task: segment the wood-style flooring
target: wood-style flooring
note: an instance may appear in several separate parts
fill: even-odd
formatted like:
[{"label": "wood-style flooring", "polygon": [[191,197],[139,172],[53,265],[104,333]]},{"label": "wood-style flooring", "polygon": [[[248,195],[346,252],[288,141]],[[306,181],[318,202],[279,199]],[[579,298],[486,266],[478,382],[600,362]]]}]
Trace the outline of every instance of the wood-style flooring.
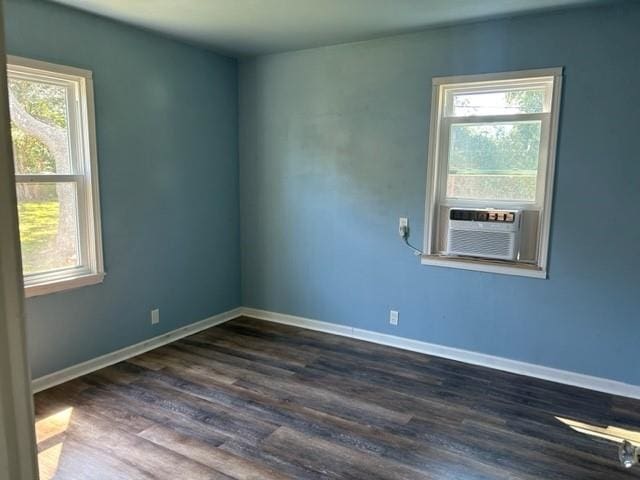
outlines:
[{"label": "wood-style flooring", "polygon": [[39,457],[42,478],[93,480],[169,479],[174,480],[217,479],[364,479],[450,479],[597,480],[640,479],[640,465],[625,471],[617,461],[617,444],[574,431],[558,419],[565,418],[603,427],[614,426],[640,432],[640,402],[350,339],[246,318],[240,318],[35,395]]}]

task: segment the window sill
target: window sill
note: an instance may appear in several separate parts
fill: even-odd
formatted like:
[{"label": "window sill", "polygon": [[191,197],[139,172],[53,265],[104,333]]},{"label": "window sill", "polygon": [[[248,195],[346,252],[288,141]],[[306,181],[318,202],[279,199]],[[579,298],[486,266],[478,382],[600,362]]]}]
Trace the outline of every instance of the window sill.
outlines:
[{"label": "window sill", "polygon": [[94,274],[85,275],[61,280],[57,280],[47,283],[42,283],[34,285],[25,286],[25,297],[27,298],[59,292],[97,284],[103,281],[105,274],[103,273],[92,273]]},{"label": "window sill", "polygon": [[435,255],[423,255],[420,262],[425,265],[454,268],[468,270],[508,275],[520,276],[543,279],[547,279],[547,271],[536,266],[524,264],[505,264],[504,262],[488,260],[450,257]]}]

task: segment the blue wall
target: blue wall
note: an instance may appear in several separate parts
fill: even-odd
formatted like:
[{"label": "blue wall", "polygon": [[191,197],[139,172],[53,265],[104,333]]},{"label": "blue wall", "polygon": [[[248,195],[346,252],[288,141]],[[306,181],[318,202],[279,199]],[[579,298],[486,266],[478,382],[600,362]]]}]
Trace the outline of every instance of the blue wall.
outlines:
[{"label": "blue wall", "polygon": [[[622,217],[640,207],[640,85],[640,5],[632,3],[473,24],[359,43],[267,56],[243,62],[240,68],[240,171],[242,277],[243,305],[313,318],[578,372],[639,384],[638,352],[640,348],[640,222]],[[493,72],[565,65],[564,98],[558,156],[549,279],[543,280],[422,266],[397,236],[398,216],[410,216],[415,244],[422,243],[431,80],[433,76]],[[388,326],[388,310],[400,310],[399,327]]]},{"label": "blue wall", "polygon": [[[109,21],[51,4],[24,1],[5,4],[8,53],[90,69],[94,77],[104,251],[107,275],[103,284],[27,300],[28,341],[34,378],[100,355],[238,306],[240,302],[237,135],[237,61]],[[161,324],[151,327],[149,309],[160,307]]]}]

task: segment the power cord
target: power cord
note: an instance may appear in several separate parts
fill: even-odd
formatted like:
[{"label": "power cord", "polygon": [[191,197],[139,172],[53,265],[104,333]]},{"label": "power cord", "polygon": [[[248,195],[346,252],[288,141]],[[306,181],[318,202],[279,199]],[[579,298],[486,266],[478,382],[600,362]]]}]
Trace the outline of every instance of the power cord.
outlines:
[{"label": "power cord", "polygon": [[408,225],[409,224],[400,226],[399,231],[401,237],[406,245],[413,250],[414,255],[419,256],[421,256],[425,253],[419,249],[414,246],[409,242],[410,230]]}]

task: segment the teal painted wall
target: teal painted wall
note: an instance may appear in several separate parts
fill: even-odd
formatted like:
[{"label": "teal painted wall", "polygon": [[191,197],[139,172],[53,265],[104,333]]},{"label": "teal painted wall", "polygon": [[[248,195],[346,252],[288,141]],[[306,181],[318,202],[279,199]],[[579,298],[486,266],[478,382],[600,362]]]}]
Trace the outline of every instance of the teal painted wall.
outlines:
[{"label": "teal painted wall", "polygon": [[[625,216],[640,205],[640,168],[638,134],[640,123],[640,3],[630,2],[614,6],[485,22],[371,41],[268,56],[240,63],[240,156],[242,289],[245,306],[287,313],[632,383],[640,386],[638,362],[640,307],[640,223]],[[565,66],[564,98],[561,119],[548,281],[543,280],[423,266],[401,242],[397,234],[398,216],[410,216],[414,243],[422,245],[431,84],[433,76],[494,72],[558,66]],[[400,310],[399,327],[388,326],[388,309]]]},{"label": "teal painted wall", "polygon": [[[29,350],[34,378],[135,343],[240,305],[237,132],[237,61],[127,26],[48,3],[26,1],[5,3],[7,47],[9,53],[93,70],[94,78],[104,252],[107,276],[101,285],[29,299],[26,306]],[[161,324],[151,327],[149,309],[160,307]]]}]

